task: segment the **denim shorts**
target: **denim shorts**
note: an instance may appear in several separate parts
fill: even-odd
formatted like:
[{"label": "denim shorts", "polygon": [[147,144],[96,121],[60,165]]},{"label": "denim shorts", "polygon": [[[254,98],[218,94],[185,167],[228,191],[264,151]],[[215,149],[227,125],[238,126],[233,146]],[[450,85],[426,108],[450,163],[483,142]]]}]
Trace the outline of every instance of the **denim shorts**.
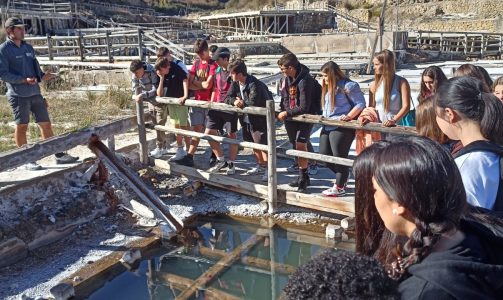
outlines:
[{"label": "denim shorts", "polygon": [[24,124],[28,124],[30,120],[30,112],[34,118],[36,123],[46,122],[50,121],[46,102],[41,95],[33,95],[35,96],[26,97],[8,96],[8,101],[13,111],[15,122],[17,125]]},{"label": "denim shorts", "polygon": [[189,112],[189,118],[190,126],[205,125],[205,122],[207,113],[207,109],[195,107],[190,107]]}]

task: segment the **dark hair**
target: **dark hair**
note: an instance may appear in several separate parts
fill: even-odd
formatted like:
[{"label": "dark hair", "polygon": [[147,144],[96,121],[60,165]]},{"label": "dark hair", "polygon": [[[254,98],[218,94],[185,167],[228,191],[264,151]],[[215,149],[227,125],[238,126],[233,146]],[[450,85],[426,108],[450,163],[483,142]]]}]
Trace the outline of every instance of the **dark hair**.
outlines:
[{"label": "dark hair", "polygon": [[218,49],[218,46],[216,45],[212,45],[209,47],[209,51],[213,53]]},{"label": "dark hair", "polygon": [[298,59],[295,54],[291,53],[286,53],[288,54],[284,54],[277,62],[278,66],[291,67],[295,68],[296,70],[300,68],[299,67],[300,63],[299,63]]},{"label": "dark hair", "polygon": [[484,81],[487,85],[489,87],[491,87],[493,85],[493,81],[490,76],[486,69],[480,66],[476,66],[476,67],[483,77]]},{"label": "dark hair", "polygon": [[436,113],[435,108],[433,104],[433,96],[428,96],[420,102],[416,109],[416,127],[417,133],[421,136],[429,138],[441,144],[448,143],[449,139],[442,131],[438,125],[436,121]]},{"label": "dark hair", "polygon": [[160,57],[156,60],[155,65],[155,70],[159,70],[161,68],[165,68],[169,66],[170,66],[170,62],[168,58],[164,57]]},{"label": "dark hair", "polygon": [[503,76],[498,77],[493,83],[492,86],[492,90],[494,93],[496,86],[501,85],[503,85]]},{"label": "dark hair", "polygon": [[472,77],[464,76],[451,78],[440,87],[434,99],[434,105],[443,109],[450,108],[456,111],[463,118],[469,119],[480,124],[481,133],[484,137],[492,142],[503,145],[503,104],[497,97],[490,93],[484,92],[481,81]]},{"label": "dark hair", "polygon": [[313,258],[305,264],[300,267],[291,275],[287,284],[284,289],[286,299],[292,300],[301,299],[399,299],[398,283],[390,278],[384,269],[375,259],[354,253],[342,250],[326,250]]},{"label": "dark hair", "polygon": [[229,72],[232,72],[237,74],[241,74],[245,76],[247,76],[247,69],[246,65],[244,61],[240,59],[236,59],[229,63],[228,68]]},{"label": "dark hair", "polygon": [[427,97],[430,95],[430,94],[424,83],[423,77],[425,76],[429,77],[433,79],[433,89],[432,94],[436,93],[439,87],[443,82],[447,81],[447,77],[446,76],[440,67],[436,66],[430,66],[425,69],[422,74],[421,78],[420,89],[420,93],[418,99],[420,103]]},{"label": "dark hair", "polygon": [[356,251],[364,255],[372,256],[384,265],[391,264],[396,258],[394,252],[397,242],[397,237],[386,228],[374,204],[374,190],[372,186],[372,178],[375,171],[375,157],[378,152],[390,144],[389,141],[384,140],[375,143],[363,150],[356,158],[353,165],[353,173],[355,177],[355,227]]},{"label": "dark hair", "polygon": [[156,52],[156,56],[159,58],[164,57],[169,54],[171,53],[169,49],[166,47],[162,47],[158,48]]},{"label": "dark hair", "polygon": [[456,70],[454,76],[457,77],[467,76],[475,78],[481,81],[482,86],[482,90],[487,93],[491,92],[490,87],[491,86],[486,83],[483,73],[481,73],[479,67],[478,69],[475,65],[469,64],[463,64]]},{"label": "dark hair", "polygon": [[140,69],[145,67],[145,63],[140,60],[133,60],[131,62],[129,70],[132,72],[134,72]]},{"label": "dark hair", "polygon": [[404,246],[402,261],[395,264],[401,268],[393,268],[392,277],[400,277],[405,274],[408,267],[419,262],[428,255],[442,234],[458,228],[461,219],[467,211],[466,195],[460,173],[451,155],[437,143],[425,137],[411,136],[397,139],[376,154],[376,168],[374,178],[378,185],[391,200],[406,208],[408,217],[414,223],[416,227]]},{"label": "dark hair", "polygon": [[208,45],[206,40],[201,39],[197,39],[195,43],[193,48],[194,52],[194,53],[199,54],[204,51],[207,51],[208,49]]}]

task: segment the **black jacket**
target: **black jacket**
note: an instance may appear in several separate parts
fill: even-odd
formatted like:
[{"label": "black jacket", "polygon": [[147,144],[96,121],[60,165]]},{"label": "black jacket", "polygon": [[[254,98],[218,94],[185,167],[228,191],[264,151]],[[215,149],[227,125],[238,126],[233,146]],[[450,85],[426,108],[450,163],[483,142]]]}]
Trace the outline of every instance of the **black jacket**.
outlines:
[{"label": "black jacket", "polygon": [[[267,86],[252,75],[248,75],[246,79],[245,85],[242,97],[241,96],[240,83],[236,81],[233,82],[229,90],[225,99],[225,103],[230,105],[234,105],[236,97],[242,98],[245,103],[245,106],[250,107],[266,107],[266,100],[272,100]],[[248,115],[249,119],[252,124],[256,124],[260,123],[265,124],[266,120],[266,116],[252,115]]]},{"label": "black jacket", "polygon": [[[280,83],[279,92],[281,96],[281,101],[280,103],[281,111],[286,111],[289,117],[310,113],[311,103],[313,96],[313,86],[308,83],[308,75],[310,78],[309,68],[302,64],[300,64],[300,68],[296,77],[297,78],[283,77]],[[296,100],[295,106],[291,107],[290,102],[290,93],[293,93]]]},{"label": "black jacket", "polygon": [[475,222],[464,220],[461,225],[461,230],[465,233],[466,237],[460,244],[445,251],[434,252],[429,255],[420,263],[410,266],[408,271],[411,276],[400,284],[399,289],[402,299],[432,299],[436,300],[451,299],[502,299],[503,293],[503,240],[501,228],[495,230]]}]

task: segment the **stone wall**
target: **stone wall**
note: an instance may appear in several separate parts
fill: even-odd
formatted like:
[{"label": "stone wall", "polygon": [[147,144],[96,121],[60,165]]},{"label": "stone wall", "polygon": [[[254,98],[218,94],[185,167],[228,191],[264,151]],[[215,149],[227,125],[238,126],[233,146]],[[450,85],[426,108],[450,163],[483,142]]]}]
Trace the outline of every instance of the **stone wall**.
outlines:
[{"label": "stone wall", "polygon": [[300,33],[311,33],[320,32],[324,29],[329,29],[334,28],[335,24],[335,20],[334,16],[332,12],[315,12],[311,13],[307,13],[299,14],[295,15],[293,26],[293,32]]},{"label": "stone wall", "polygon": [[498,19],[492,19],[490,20],[484,19],[482,20],[450,20],[447,22],[444,20],[440,20],[424,22],[420,23],[415,26],[415,29],[420,30],[433,31],[462,32],[466,31],[481,32],[489,31],[487,32],[501,32],[501,28],[499,28],[499,24]]}]

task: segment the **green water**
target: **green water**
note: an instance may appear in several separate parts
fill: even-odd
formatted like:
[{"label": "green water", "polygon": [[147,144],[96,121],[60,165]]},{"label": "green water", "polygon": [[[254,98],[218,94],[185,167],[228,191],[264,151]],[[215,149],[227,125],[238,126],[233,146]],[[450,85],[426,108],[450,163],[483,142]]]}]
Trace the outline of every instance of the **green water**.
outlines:
[{"label": "green water", "polygon": [[[188,299],[218,299],[233,298],[266,300],[279,298],[291,271],[304,263],[317,253],[328,247],[339,246],[330,242],[326,242],[322,234],[309,234],[309,232],[280,228],[276,226],[271,229],[251,224],[246,224],[219,218],[212,219],[206,218],[196,223],[184,233],[183,244],[174,250],[168,251],[142,262],[137,270],[124,272],[93,293],[88,299],[174,299],[211,268],[222,269],[207,285],[198,287],[196,292]],[[224,260],[233,257],[238,258],[232,263],[228,264],[223,268],[218,268]],[[272,272],[270,268],[271,256],[277,265]],[[242,249],[244,243],[252,246],[246,251]],[[345,243],[344,248],[353,246]]]}]

